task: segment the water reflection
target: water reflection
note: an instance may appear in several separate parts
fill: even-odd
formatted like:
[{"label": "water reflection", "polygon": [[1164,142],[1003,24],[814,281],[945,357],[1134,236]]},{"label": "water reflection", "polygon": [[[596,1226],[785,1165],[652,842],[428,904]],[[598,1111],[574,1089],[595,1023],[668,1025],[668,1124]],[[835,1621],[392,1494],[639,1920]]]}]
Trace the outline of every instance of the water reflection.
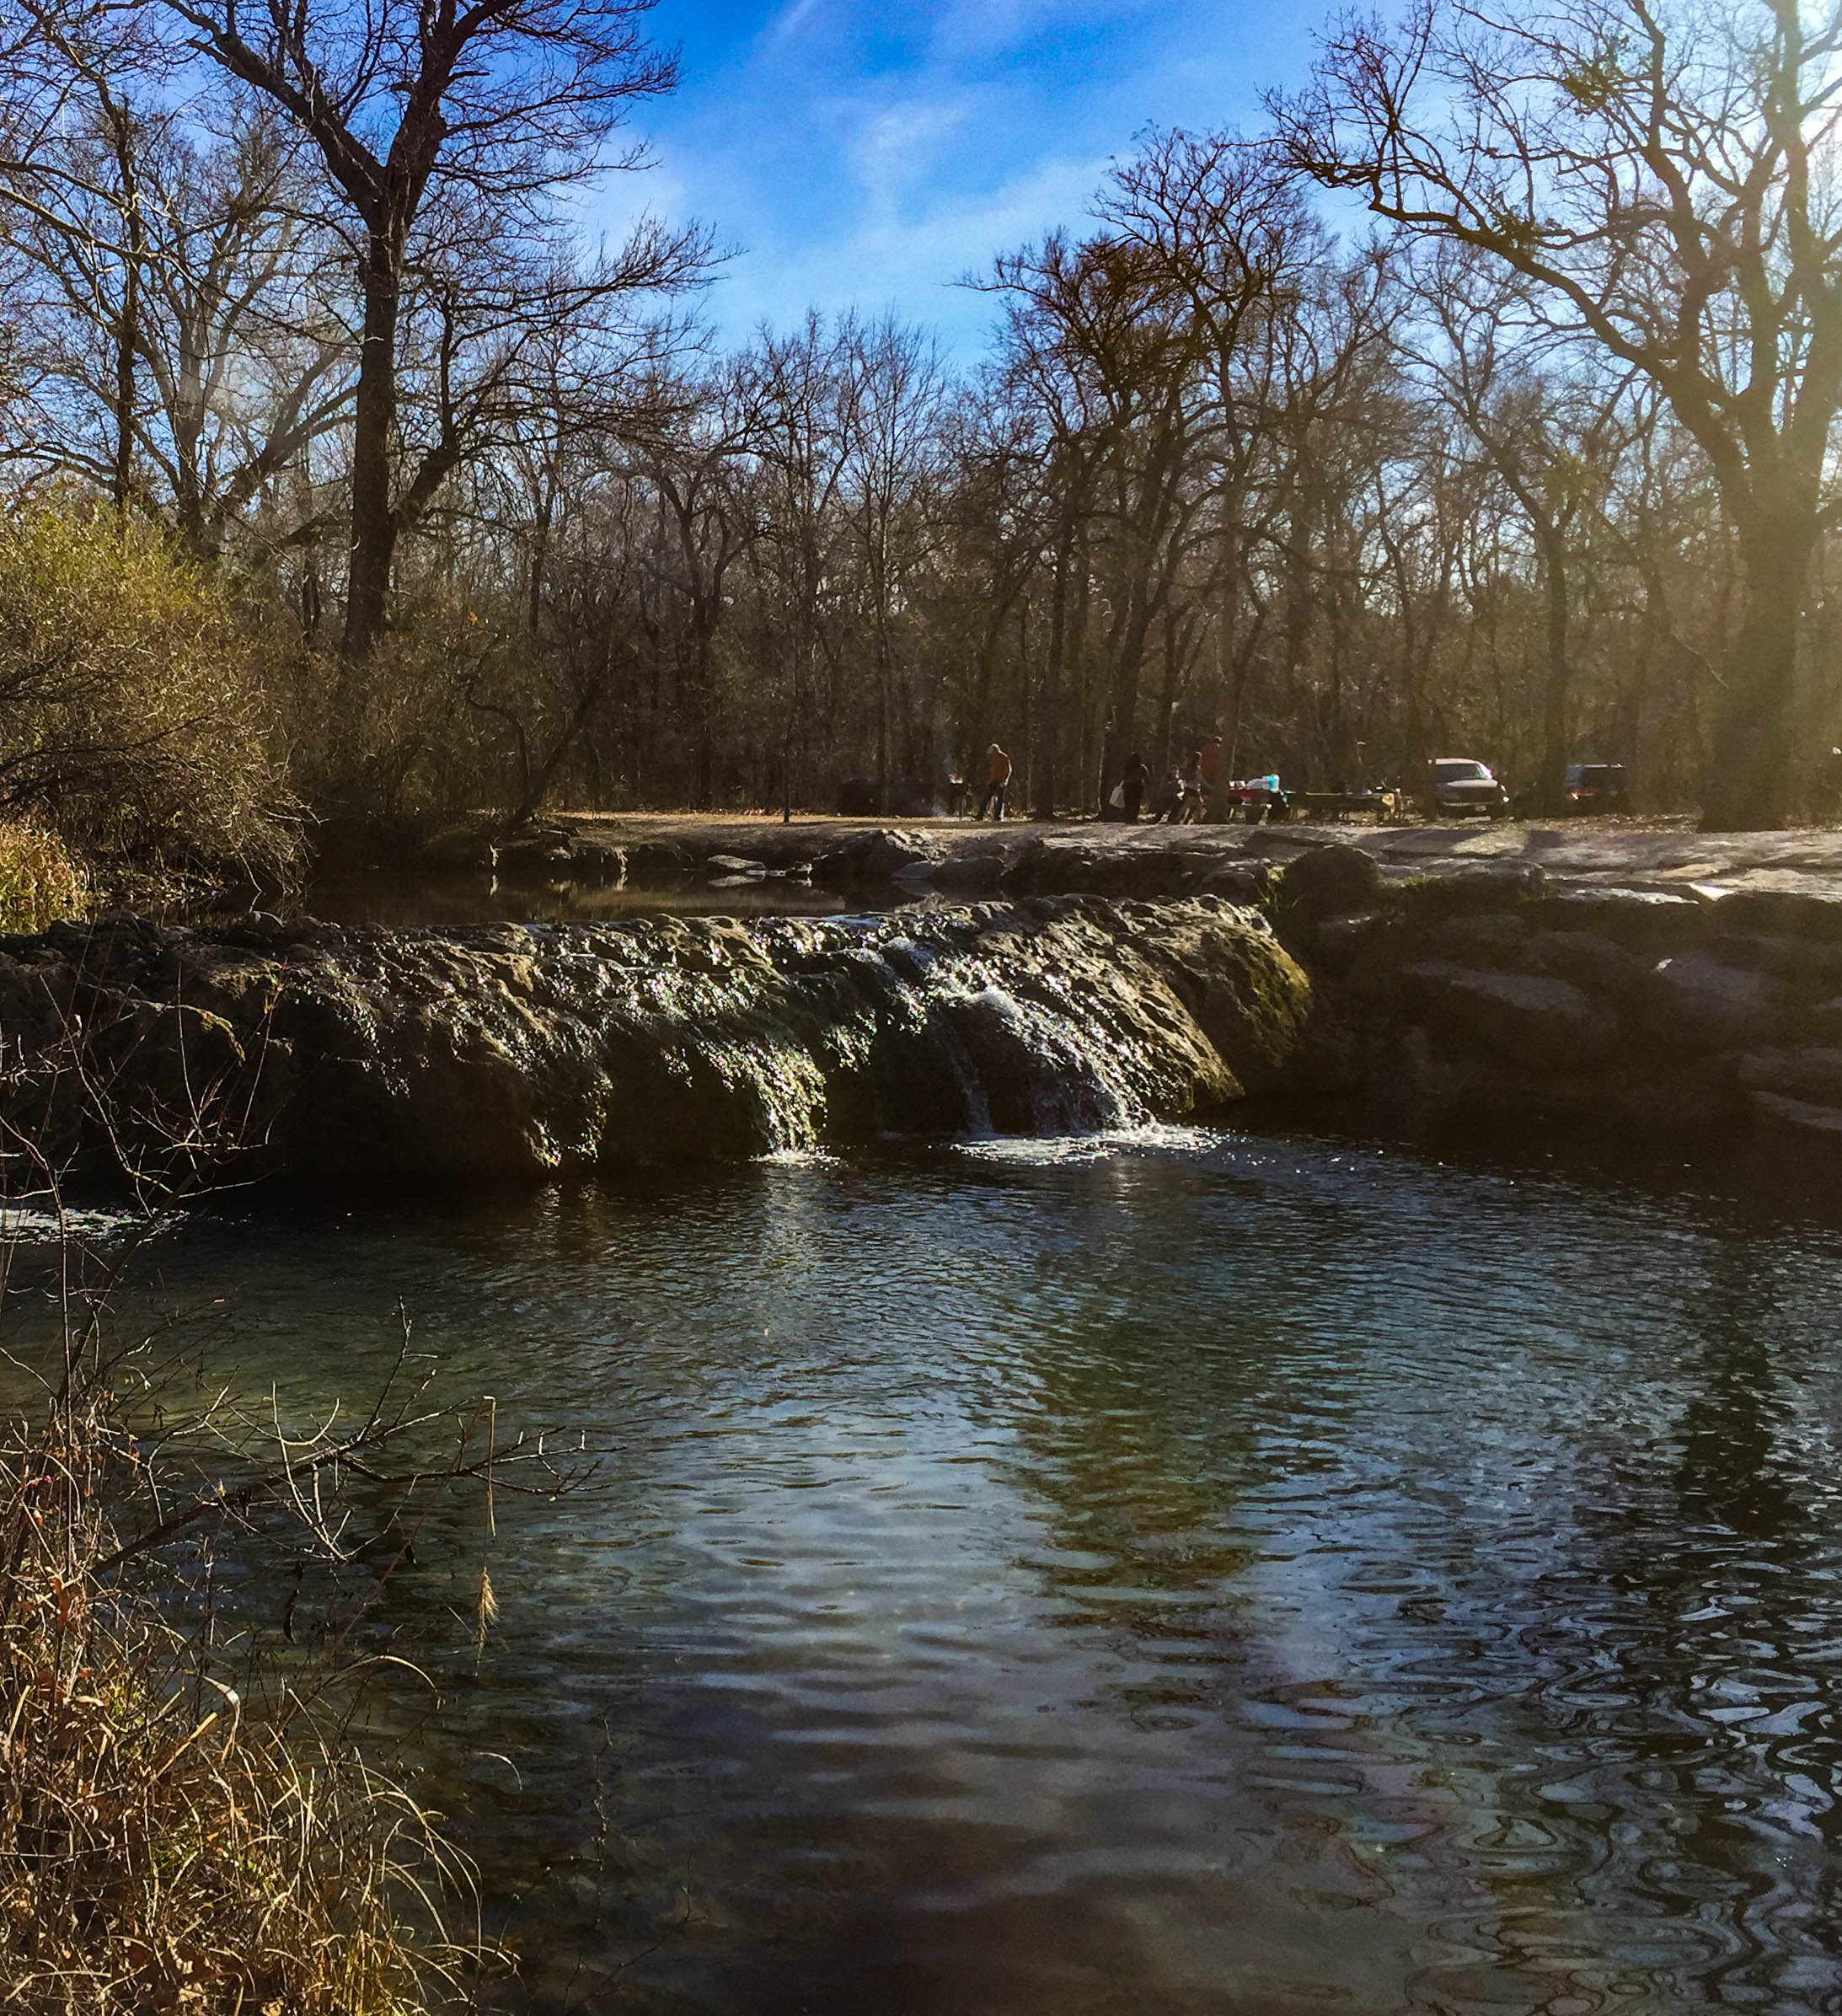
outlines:
[{"label": "water reflection", "polygon": [[[420,1753],[486,1872],[491,1913],[523,1949],[530,2007],[674,2011],[1175,2011],[1833,2009],[1842,1557],[1832,1313],[1838,1229],[1697,1192],[1550,1172],[1450,1168],[1329,1141],[1117,1141],[1099,1159],[929,1155],[761,1167],[682,1186],[560,1193],[507,1209],[193,1221],[168,1258],[168,1292],[234,1282],[244,1376],[301,1405],[375,1375],[399,1295],[462,1385],[496,1391],[502,1413],[592,1423],[616,1452],[596,1494],[501,1509],[490,1556],[504,1617],[485,1660],[455,1662]],[[436,1537],[403,1600],[435,1627],[490,1544],[463,1520]]]}]

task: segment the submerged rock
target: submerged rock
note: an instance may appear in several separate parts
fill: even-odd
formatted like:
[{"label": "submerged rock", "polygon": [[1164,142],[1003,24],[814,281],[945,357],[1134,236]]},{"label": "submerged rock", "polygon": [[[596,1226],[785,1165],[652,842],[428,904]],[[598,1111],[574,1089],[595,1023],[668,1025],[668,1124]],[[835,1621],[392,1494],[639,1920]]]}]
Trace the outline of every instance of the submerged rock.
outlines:
[{"label": "submerged rock", "polygon": [[170,930],[132,920],[0,942],[0,1027],[16,1068],[0,1088],[0,1123],[50,1162],[103,1171],[230,1158],[242,1171],[350,1180],[486,1181],[805,1150],[893,1131],[945,1134],[1088,1131],[1203,1109],[1282,1081],[1310,1015],[1309,983],[1260,920],[1213,900],[1119,909],[1066,898],[871,920],[634,920],[608,925],[400,930],[295,924],[282,933]]}]

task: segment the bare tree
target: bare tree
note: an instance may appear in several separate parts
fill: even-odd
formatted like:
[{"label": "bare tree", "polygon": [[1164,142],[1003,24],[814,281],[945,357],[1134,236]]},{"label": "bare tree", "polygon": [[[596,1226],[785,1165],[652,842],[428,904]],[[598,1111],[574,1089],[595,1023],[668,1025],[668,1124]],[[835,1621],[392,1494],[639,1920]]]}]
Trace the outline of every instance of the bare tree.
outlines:
[{"label": "bare tree", "polygon": [[1312,87],[1274,105],[1284,142],[1296,164],[1329,186],[1359,192],[1374,212],[1415,234],[1452,240],[1492,257],[1532,286],[1554,328],[1586,336],[1655,384],[1710,464],[1738,535],[1746,589],[1745,616],[1727,653],[1717,751],[1708,779],[1705,821],[1716,829],[1776,824],[1785,811],[1791,709],[1804,596],[1818,539],[1837,512],[1828,471],[1831,429],[1842,400],[1842,213],[1828,170],[1842,108],[1842,6],[1797,0],[1743,0],[1718,8],[1683,0],[1545,0],[1511,17],[1439,0],[1416,0],[1397,29],[1349,20],[1333,33]]},{"label": "bare tree", "polygon": [[[433,268],[436,318],[458,310],[453,258],[441,227],[461,217],[463,235],[506,237],[547,223],[546,202],[560,186],[606,166],[605,144],[629,105],[672,86],[675,66],[645,45],[640,29],[652,0],[267,0],[247,11],[238,0],[163,0],[198,53],[280,106],[314,147],[353,220],[361,312],[351,464],[351,546],[343,653],[349,663],[366,658],[386,623],[393,559],[399,538],[452,464],[453,434],[444,424],[431,449],[399,480],[392,465],[397,436],[399,346],[407,278],[414,264]],[[647,227],[597,276],[598,287],[622,291],[683,281],[702,265],[702,235]]]}]

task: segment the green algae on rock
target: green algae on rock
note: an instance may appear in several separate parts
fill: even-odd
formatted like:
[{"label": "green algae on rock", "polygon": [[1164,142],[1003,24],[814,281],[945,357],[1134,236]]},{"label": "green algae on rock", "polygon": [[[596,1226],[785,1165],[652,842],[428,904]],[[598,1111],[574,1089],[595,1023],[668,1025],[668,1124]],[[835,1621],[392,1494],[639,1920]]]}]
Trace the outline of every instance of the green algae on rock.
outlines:
[{"label": "green algae on rock", "polygon": [[265,919],[216,932],[166,929],[131,917],[0,942],[0,1023],[24,1067],[3,1119],[13,1138],[99,1177],[232,1143],[241,1171],[349,1180],[495,1181],[803,1150],[882,1134],[1079,1134],[1205,1110],[1281,1082],[1310,1018],[1310,983],[1257,915],[1208,898],[1154,905],[1055,898],[876,919],[640,920],[608,925],[390,930]]}]

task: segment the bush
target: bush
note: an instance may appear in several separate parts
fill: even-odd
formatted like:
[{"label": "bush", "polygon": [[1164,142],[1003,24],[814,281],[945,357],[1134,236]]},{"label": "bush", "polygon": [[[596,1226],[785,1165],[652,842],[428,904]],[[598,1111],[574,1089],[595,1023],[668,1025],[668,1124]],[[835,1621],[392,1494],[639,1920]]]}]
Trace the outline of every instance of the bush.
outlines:
[{"label": "bush", "polygon": [[25,825],[0,821],[0,932],[29,932],[40,930],[55,920],[78,915],[88,907],[87,878],[56,836]]},{"label": "bush", "polygon": [[31,505],[0,521],[0,817],[44,822],[80,852],[164,866],[190,861],[218,868],[234,864],[261,875],[276,875],[296,851],[295,810],[265,740],[265,715],[254,655],[221,587],[170,550],[156,530],[101,512],[58,503]]}]

